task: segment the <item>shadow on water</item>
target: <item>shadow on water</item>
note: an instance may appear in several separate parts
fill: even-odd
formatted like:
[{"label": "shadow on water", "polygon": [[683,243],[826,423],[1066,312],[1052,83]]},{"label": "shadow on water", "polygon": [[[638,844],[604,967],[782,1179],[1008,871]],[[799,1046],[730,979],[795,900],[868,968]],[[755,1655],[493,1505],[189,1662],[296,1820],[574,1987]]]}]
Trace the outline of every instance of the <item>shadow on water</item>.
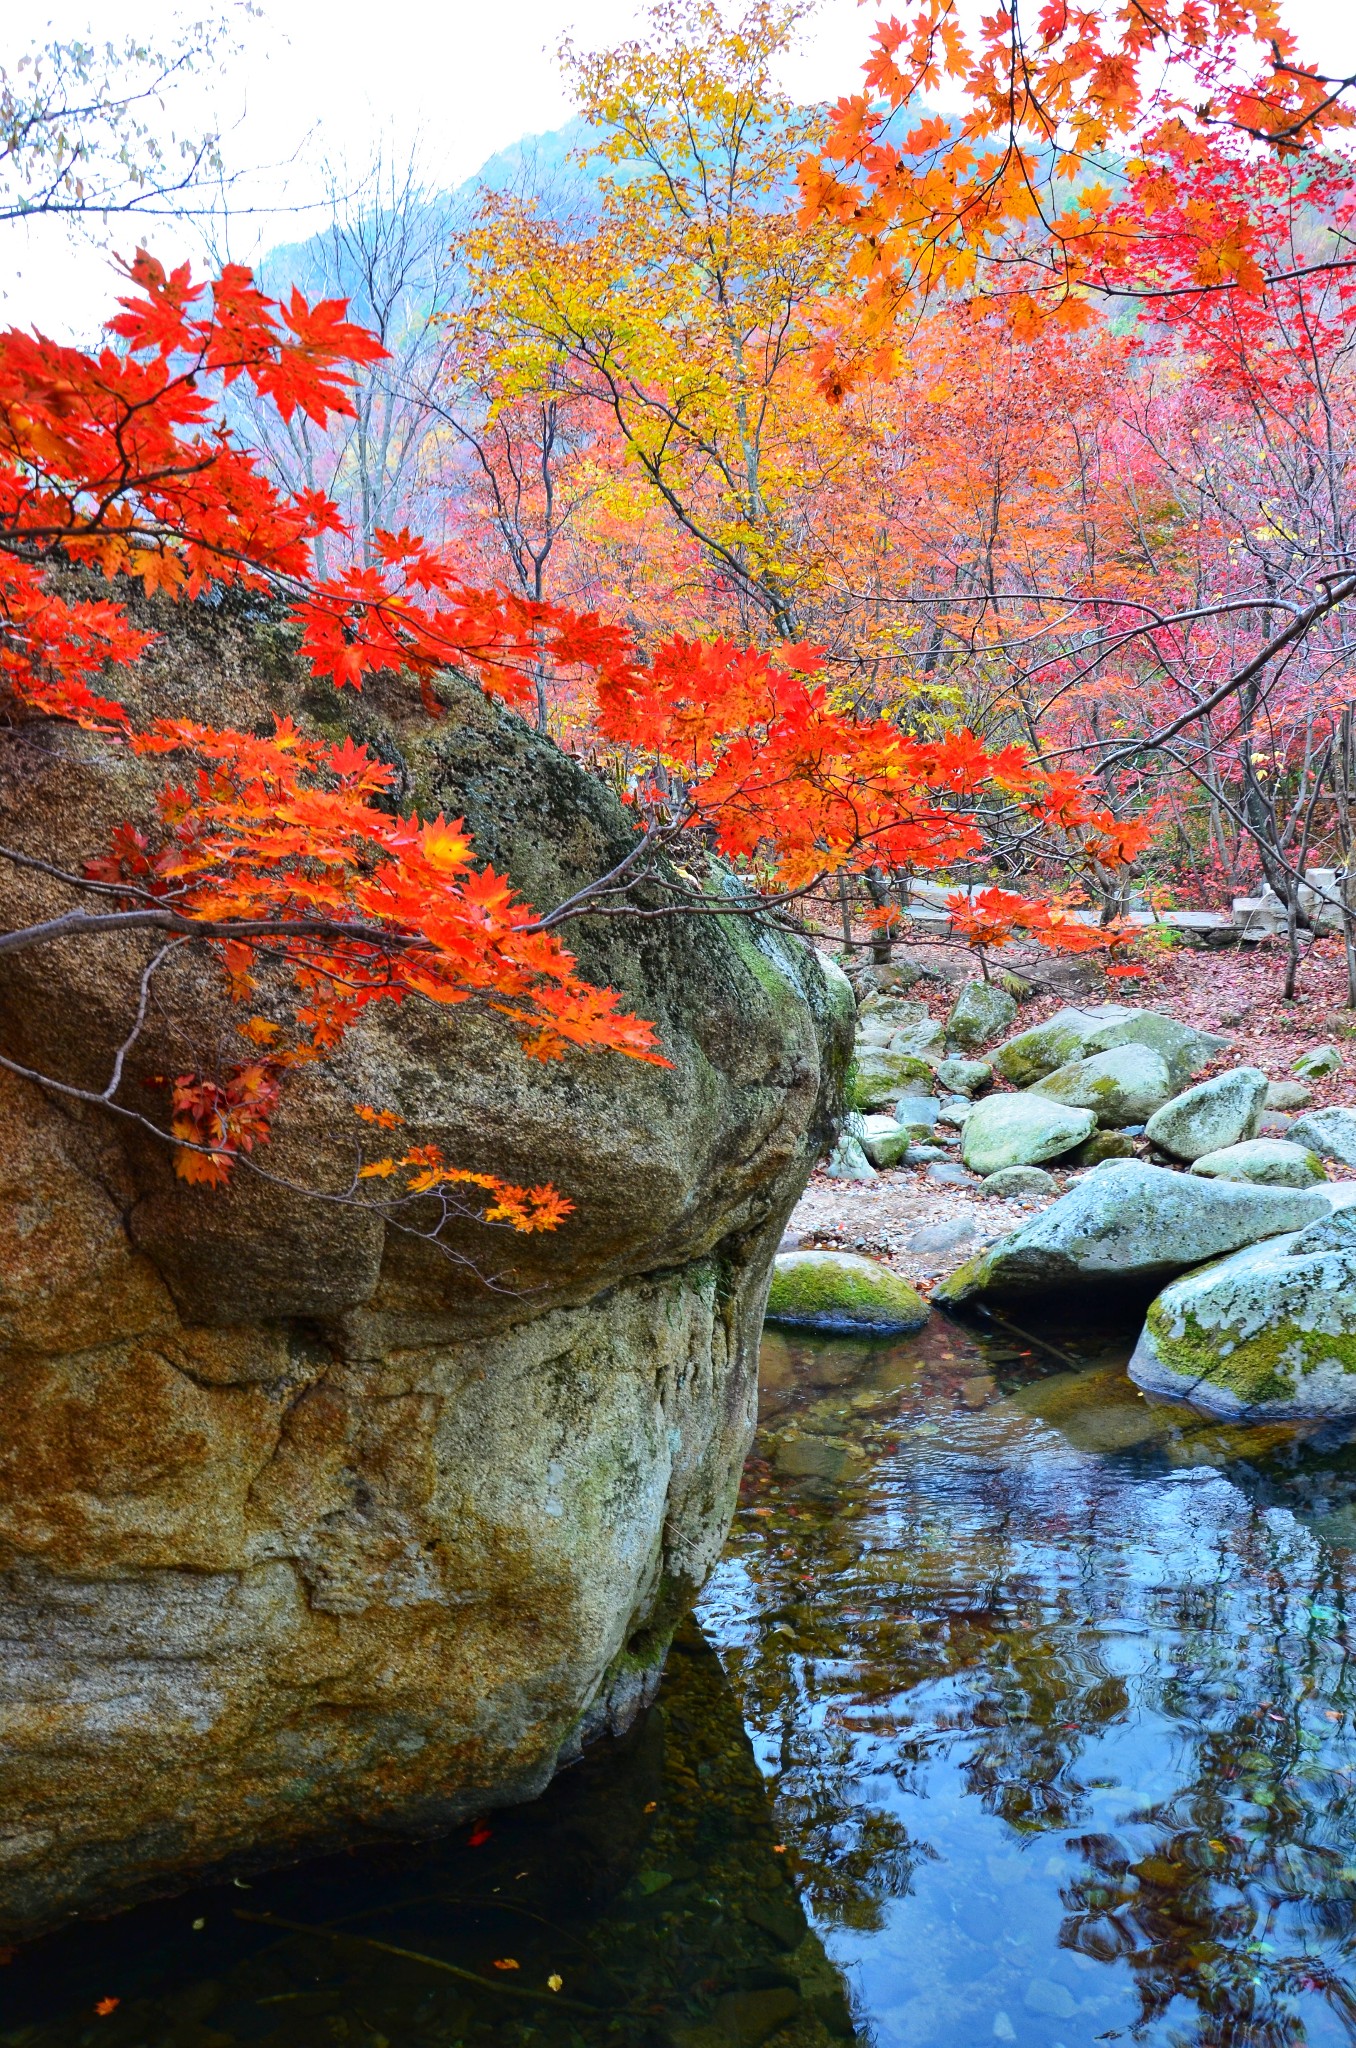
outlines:
[{"label": "shadow on water", "polygon": [[[254,1882],[216,1887],[57,1935],[20,1954],[0,1975],[0,2041],[8,2048],[455,2048],[592,2048],[595,2043],[661,2048],[709,2048],[776,2037],[779,2048],[827,2048],[854,2036],[841,1982],[808,1924],[775,1834],[767,1793],[718,1658],[694,1627],[675,1644],[661,1702],[626,1739],[597,1747],[531,1806],[503,1812],[445,1842],[319,1860]],[[120,2003],[105,2019],[95,2005],[110,1996]]]},{"label": "shadow on water", "polygon": [[488,1837],[342,1857],[83,1927],[36,1946],[0,1973],[0,2048],[528,2048],[824,2047],[854,2038],[875,2048],[1082,2048],[1117,2039],[1168,2048],[1340,2048],[1356,2041],[1356,1678],[1347,1641],[1356,1575],[1356,1453],[1322,1426],[1225,1424],[1137,1393],[1123,1372],[1135,1317],[1106,1332],[1072,1310],[965,1327],[936,1317],[915,1339],[873,1344],[766,1334],[761,1427],[729,1548],[651,1712],[624,1742],[595,1750],[533,1806],[491,1817]]}]

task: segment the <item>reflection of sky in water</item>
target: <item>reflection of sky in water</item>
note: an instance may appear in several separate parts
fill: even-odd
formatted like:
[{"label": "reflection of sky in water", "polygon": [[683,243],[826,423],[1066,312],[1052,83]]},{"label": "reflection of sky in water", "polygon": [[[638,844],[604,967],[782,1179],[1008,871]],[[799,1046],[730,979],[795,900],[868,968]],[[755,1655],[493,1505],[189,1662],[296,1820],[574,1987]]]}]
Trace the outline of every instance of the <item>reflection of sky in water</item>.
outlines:
[{"label": "reflection of sky in water", "polygon": [[[1280,1428],[1225,1427],[1135,1395],[1115,1362],[1052,1375],[1018,1347],[986,1359],[956,1330],[935,1323],[918,1345],[859,1357],[871,1404],[839,1363],[826,1390],[817,1352],[771,1337],[771,1412],[736,1537],[699,1610],[743,1698],[745,1719],[820,1928],[881,2048],[963,2048],[997,2039],[1067,2047],[1130,2035],[1158,2045],[1346,2043],[1356,2039],[1356,1823],[1345,1619],[1351,1562],[1344,1544],[1356,1479],[1348,1454]],[[839,1436],[869,1445],[873,1462],[854,1487],[781,1479],[832,1449],[836,1407]]]}]

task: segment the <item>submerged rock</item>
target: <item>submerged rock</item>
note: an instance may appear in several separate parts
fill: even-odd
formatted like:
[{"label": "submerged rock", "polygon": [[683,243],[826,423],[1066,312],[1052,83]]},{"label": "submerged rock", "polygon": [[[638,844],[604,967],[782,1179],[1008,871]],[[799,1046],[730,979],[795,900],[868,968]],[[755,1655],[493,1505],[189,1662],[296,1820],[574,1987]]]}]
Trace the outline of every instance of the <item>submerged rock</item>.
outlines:
[{"label": "submerged rock", "polygon": [[[835,968],[755,920],[712,916],[633,927],[623,918],[570,929],[583,971],[657,1024],[669,1068],[577,1052],[545,1065],[524,1058],[505,1018],[472,1008],[365,1012],[336,1071],[309,1067],[288,1096],[265,1162],[293,1181],[329,1187],[352,1142],[354,1098],[400,1112],[406,1141],[517,1183],[553,1180],[577,1205],[560,1231],[523,1238],[458,1223],[448,1258],[408,1230],[241,1172],[225,1191],[177,1181],[167,1152],[111,1120],[74,1119],[15,1077],[0,1080],[0,1641],[5,1741],[0,1756],[0,1941],[181,1887],[213,1868],[244,1871],[376,1837],[430,1836],[490,1807],[533,1797],[593,1733],[625,1722],[655,1689],[671,1631],[721,1552],[751,1431],[765,1287],[785,1220],[834,1126],[851,1044],[851,992]],[[478,853],[541,907],[555,904],[626,855],[635,826],[603,786],[474,687],[445,678],[446,718],[431,724],[406,685],[387,679],[357,700],[324,691],[322,715],[400,765],[402,802],[469,820]],[[150,801],[160,771],[70,730],[49,727],[0,794],[11,835],[71,867]],[[102,1076],[135,1007],[139,958],[74,947],[8,970],[0,997],[11,1038],[45,1069],[81,1081]],[[307,700],[277,643],[204,608],[187,651],[162,640],[153,673],[157,708],[249,729]],[[129,1078],[134,1101],[148,1075],[179,1072],[187,1047],[234,1043],[234,1006],[188,964],[167,963]],[[3,925],[25,922],[60,895],[41,875],[4,876]]]},{"label": "submerged rock", "polygon": [[1115,1047],[1063,1065],[1033,1085],[1031,1092],[1074,1106],[1092,1109],[1100,1125],[1112,1128],[1128,1125],[1142,1126],[1150,1115],[1164,1104],[1174,1089],[1167,1063],[1159,1053],[1144,1045],[1131,1044]]},{"label": "submerged rock", "polygon": [[1270,1417],[1356,1415],[1356,1208],[1349,1208],[1310,1228],[1247,1247],[1173,1283],[1152,1304],[1128,1371],[1147,1390],[1179,1396],[1220,1414]]},{"label": "submerged rock", "polygon": [[1121,1045],[1143,1044],[1163,1056],[1175,1088],[1183,1087],[1226,1047],[1227,1040],[1195,1029],[1158,1013],[1115,1004],[1062,1009],[1043,1023],[1005,1042],[989,1055],[996,1069],[1017,1087],[1028,1087],[1063,1065]]},{"label": "submerged rock", "polygon": [[1161,1150],[1180,1160],[1189,1161],[1256,1136],[1270,1086],[1264,1073],[1255,1067],[1242,1066],[1218,1075],[1183,1092],[1148,1119],[1146,1134]]},{"label": "submerged rock", "polygon": [[1189,1171],[1194,1175],[1275,1186],[1306,1187],[1325,1180],[1327,1176],[1323,1161],[1307,1148],[1282,1139],[1258,1138],[1209,1153],[1196,1160]]},{"label": "submerged rock", "polygon": [[1329,1205],[1323,1192],[1261,1188],[1191,1177],[1135,1161],[1110,1161],[1090,1173],[1054,1204],[962,1267],[936,1291],[935,1300],[954,1303],[1117,1282],[1144,1283],[1209,1260],[1238,1247],[1325,1217]]},{"label": "submerged rock", "polygon": [[1087,1108],[1073,1107],[1030,1094],[1004,1094],[987,1097],[973,1108],[962,1127],[962,1157],[967,1168],[986,1176],[1007,1167],[1035,1164],[1066,1152],[1089,1136],[1096,1126],[1095,1114]]},{"label": "submerged rock", "polygon": [[1308,1111],[1290,1125],[1287,1135],[1292,1142],[1303,1145],[1323,1158],[1348,1167],[1356,1167],[1356,1110],[1344,1106]]},{"label": "submerged rock", "polygon": [[920,1328],[929,1316],[928,1304],[908,1283],[877,1262],[859,1255],[829,1250],[794,1251],[777,1257],[765,1310],[770,1321],[835,1330],[905,1331]]},{"label": "submerged rock", "polygon": [[946,1022],[946,1041],[968,1051],[984,1046],[1010,1027],[1017,1014],[1018,1006],[1014,996],[990,982],[971,981],[960,990]]}]

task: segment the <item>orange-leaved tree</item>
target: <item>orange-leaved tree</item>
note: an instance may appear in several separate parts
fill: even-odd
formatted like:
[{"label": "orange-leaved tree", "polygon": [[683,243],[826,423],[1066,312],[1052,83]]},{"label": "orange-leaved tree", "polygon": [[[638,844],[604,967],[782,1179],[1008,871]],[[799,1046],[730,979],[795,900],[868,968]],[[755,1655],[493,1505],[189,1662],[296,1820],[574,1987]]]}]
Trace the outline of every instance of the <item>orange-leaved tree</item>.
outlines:
[{"label": "orange-leaved tree", "polygon": [[[314,575],[315,536],[342,531],[333,503],[312,493],[282,494],[220,422],[216,389],[244,377],[280,411],[324,421],[348,404],[350,370],[378,347],[334,302],[268,301],[245,270],[227,269],[208,287],[139,255],[107,347],[93,354],[13,330],[0,337],[0,670],[11,728],[58,718],[99,734],[101,744],[174,765],[152,816],[127,821],[78,868],[11,846],[0,859],[65,891],[59,906],[0,935],[0,953],[137,933],[157,945],[141,973],[131,1029],[104,1089],[83,1088],[3,1054],[7,1068],[170,1138],[185,1179],[220,1183],[243,1158],[254,1166],[289,1071],[330,1055],[374,1002],[490,1003],[519,1027],[527,1054],[548,1059],[569,1044],[661,1061],[652,1028],[581,977],[557,932],[581,914],[732,914],[732,897],[686,881],[668,857],[699,838],[744,872],[747,910],[792,898],[828,872],[877,864],[937,869],[983,849],[987,810],[1035,832],[1054,825],[1088,862],[1126,857],[1126,833],[1070,776],[1050,775],[1019,747],[990,753],[966,732],[922,743],[889,723],[834,707],[814,649],[753,650],[673,641],[644,661],[620,629],[506,592],[465,587],[445,560],[408,533],[378,535],[379,563]],[[109,678],[138,664],[151,636],[78,573],[94,570],[188,602],[221,585],[266,592],[286,604],[312,671],[346,688],[381,670],[412,674],[436,716],[438,672],[455,666],[513,705],[528,705],[543,660],[589,673],[606,741],[626,756],[641,828],[621,865],[565,903],[539,910],[516,900],[505,878],[477,865],[462,823],[393,813],[388,769],[360,745],[313,737],[284,716],[268,735],[128,710]],[[211,954],[240,1008],[247,1055],[217,1070],[173,1076],[168,1126],[129,1104],[120,1090],[157,971],[185,947]],[[358,1168],[352,1192],[394,1179],[393,1199],[478,1189],[485,1217],[525,1230],[553,1227],[569,1206],[557,1189],[507,1187],[418,1145]],[[1015,902],[990,906],[991,923],[1041,920]],[[358,1104],[369,1123],[390,1126],[391,1114]]]}]

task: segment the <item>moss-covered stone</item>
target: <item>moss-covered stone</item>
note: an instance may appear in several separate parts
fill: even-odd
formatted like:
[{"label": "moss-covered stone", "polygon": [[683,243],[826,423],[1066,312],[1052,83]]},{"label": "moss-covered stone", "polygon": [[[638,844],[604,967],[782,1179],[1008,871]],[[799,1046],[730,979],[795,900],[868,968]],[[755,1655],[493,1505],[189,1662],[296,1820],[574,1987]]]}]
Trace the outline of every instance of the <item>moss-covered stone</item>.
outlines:
[{"label": "moss-covered stone", "polygon": [[803,1251],[783,1254],[776,1259],[766,1312],[769,1320],[827,1329],[901,1331],[920,1328],[929,1316],[928,1304],[908,1283],[882,1265],[857,1255],[828,1251]]},{"label": "moss-covered stone", "polygon": [[1190,1171],[1197,1176],[1229,1179],[1261,1185],[1296,1187],[1310,1186],[1327,1179],[1326,1167],[1317,1154],[1300,1145],[1281,1139],[1259,1138],[1229,1146],[1202,1156],[1192,1164]]},{"label": "moss-covered stone", "polygon": [[1350,1234],[1320,1226],[1248,1247],[1176,1281],[1151,1304],[1130,1368],[1132,1379],[1149,1390],[1180,1395],[1216,1413],[1276,1416],[1356,1415],[1356,1246]]},{"label": "moss-covered stone", "polygon": [[1129,1044],[1108,1049],[1065,1064],[1033,1085],[1032,1092],[1072,1106],[1091,1109],[1104,1129],[1142,1124],[1167,1101],[1174,1088],[1169,1068],[1162,1055],[1149,1046]]}]

